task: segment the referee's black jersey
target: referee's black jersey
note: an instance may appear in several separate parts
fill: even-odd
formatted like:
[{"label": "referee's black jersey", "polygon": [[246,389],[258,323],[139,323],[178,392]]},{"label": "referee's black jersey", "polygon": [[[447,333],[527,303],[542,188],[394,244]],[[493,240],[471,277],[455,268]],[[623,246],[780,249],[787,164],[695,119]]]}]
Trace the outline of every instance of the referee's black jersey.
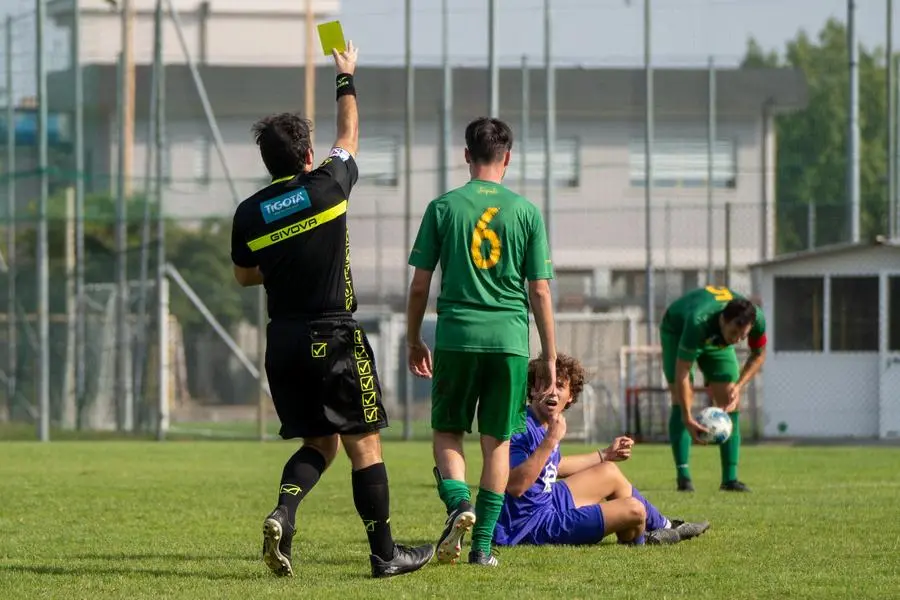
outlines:
[{"label": "referee's black jersey", "polygon": [[288,179],[278,180],[242,202],[236,210],[233,222],[231,255],[234,265],[247,268],[259,267],[264,279],[270,318],[308,318],[331,313],[353,313],[357,306],[350,266],[350,243],[346,217],[349,195],[358,178],[358,168],[352,156],[344,149],[334,148],[327,159],[315,170]]}]

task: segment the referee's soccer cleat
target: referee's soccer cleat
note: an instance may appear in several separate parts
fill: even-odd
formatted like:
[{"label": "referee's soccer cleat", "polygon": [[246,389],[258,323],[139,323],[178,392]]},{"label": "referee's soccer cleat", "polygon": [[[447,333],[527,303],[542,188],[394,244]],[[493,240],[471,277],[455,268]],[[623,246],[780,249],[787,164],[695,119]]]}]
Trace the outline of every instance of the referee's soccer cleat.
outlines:
[{"label": "referee's soccer cleat", "polygon": [[721,491],[744,492],[750,492],[749,487],[745,484],[737,480],[733,480],[721,484],[720,489]]},{"label": "referee's soccer cleat", "polygon": [[461,556],[461,545],[465,535],[474,525],[476,517],[469,503],[463,503],[448,516],[444,529],[438,541],[437,548],[437,559],[439,563],[450,564],[455,564]]},{"label": "referee's soccer cleat", "polygon": [[696,522],[696,523],[677,520],[672,520],[672,527],[679,535],[682,541],[689,540],[702,534],[709,529],[710,525],[708,521]]},{"label": "referee's soccer cleat", "polygon": [[675,529],[658,529],[646,533],[646,544],[651,545],[659,545],[674,544],[680,542],[682,539],[679,534]]},{"label": "referee's soccer cleat", "polygon": [[286,508],[278,505],[266,518],[263,525],[264,542],[263,547],[263,559],[267,567],[277,576],[293,576],[293,571],[291,563],[291,547],[295,529],[289,522]]},{"label": "referee's soccer cleat", "polygon": [[417,547],[412,547],[394,544],[394,557],[388,562],[375,555],[370,555],[373,578],[384,578],[413,572],[423,567],[433,558],[435,551],[434,545],[429,544]]},{"label": "referee's soccer cleat", "polygon": [[680,476],[677,480],[677,490],[681,492],[695,492],[693,484],[691,480],[686,478],[680,478]]}]

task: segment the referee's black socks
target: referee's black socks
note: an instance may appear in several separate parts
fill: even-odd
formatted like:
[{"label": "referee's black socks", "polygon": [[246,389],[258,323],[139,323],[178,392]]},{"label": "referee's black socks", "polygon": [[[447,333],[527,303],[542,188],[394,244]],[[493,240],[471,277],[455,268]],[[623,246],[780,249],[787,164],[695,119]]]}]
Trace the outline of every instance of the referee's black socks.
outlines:
[{"label": "referee's black socks", "polygon": [[389,492],[387,473],[384,463],[380,462],[360,470],[352,472],[352,483],[354,503],[358,513],[363,521],[369,542],[371,553],[386,561],[392,560],[394,556],[394,545],[390,525]]},{"label": "referee's black socks", "polygon": [[295,523],[297,509],[301,501],[315,485],[326,468],[326,461],[320,452],[309,446],[303,446],[288,460],[284,467],[281,482],[278,504],[286,507],[291,525]]}]

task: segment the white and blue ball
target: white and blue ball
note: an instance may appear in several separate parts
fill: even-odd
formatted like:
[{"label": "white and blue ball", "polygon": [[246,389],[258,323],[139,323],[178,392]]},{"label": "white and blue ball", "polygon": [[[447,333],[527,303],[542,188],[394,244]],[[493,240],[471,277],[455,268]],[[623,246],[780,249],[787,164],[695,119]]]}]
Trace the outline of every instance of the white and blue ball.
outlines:
[{"label": "white and blue ball", "polygon": [[732,432],[732,422],[730,417],[723,409],[716,407],[708,407],[701,411],[697,419],[698,423],[708,429],[708,432],[700,434],[701,439],[708,443],[715,444],[722,444],[728,440]]}]

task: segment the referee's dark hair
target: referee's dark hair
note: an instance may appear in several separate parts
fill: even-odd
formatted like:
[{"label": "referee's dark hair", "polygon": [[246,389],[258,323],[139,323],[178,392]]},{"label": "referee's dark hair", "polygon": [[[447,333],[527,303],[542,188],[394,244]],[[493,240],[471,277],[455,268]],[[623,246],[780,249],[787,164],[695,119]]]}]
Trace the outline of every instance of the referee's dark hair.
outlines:
[{"label": "referee's dark hair", "polygon": [[739,327],[743,327],[755,324],[756,318],[756,307],[750,300],[744,299],[733,299],[724,308],[722,312],[725,323],[733,323]]},{"label": "referee's dark hair", "polygon": [[466,145],[472,162],[478,164],[491,164],[502,161],[506,152],[511,150],[513,142],[513,135],[509,126],[501,120],[495,118],[481,117],[468,124],[465,133]]},{"label": "referee's dark hair", "polygon": [[256,144],[259,146],[262,159],[269,173],[274,179],[297,175],[304,171],[307,155],[311,147],[311,121],[293,113],[281,113],[268,116],[255,123],[252,128]]}]

